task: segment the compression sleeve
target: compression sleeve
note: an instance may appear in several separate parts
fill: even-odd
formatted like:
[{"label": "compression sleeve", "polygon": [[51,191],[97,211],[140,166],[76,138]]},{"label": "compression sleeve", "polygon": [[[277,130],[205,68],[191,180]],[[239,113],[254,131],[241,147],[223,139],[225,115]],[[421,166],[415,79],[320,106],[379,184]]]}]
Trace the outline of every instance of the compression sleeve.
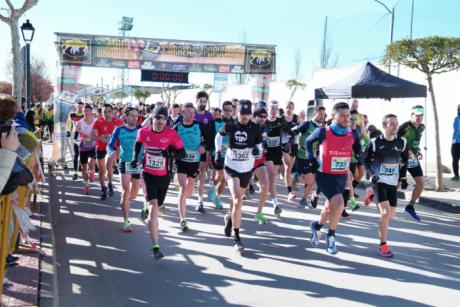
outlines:
[{"label": "compression sleeve", "polygon": [[321,127],[319,127],[314,130],[308,137],[305,141],[305,147],[307,150],[307,158],[310,159],[315,158],[315,154],[313,150],[313,144],[318,141],[320,144],[324,141],[326,134],[325,128]]}]

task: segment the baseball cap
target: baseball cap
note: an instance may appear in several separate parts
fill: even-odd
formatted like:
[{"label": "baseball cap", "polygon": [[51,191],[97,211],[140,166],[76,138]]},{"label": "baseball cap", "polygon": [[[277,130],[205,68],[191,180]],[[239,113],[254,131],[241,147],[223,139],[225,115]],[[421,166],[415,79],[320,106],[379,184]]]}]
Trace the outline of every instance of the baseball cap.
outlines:
[{"label": "baseball cap", "polygon": [[266,117],[267,113],[267,112],[265,108],[260,107],[256,109],[253,114],[254,117],[265,115]]},{"label": "baseball cap", "polygon": [[419,105],[412,107],[412,114],[417,115],[424,115],[424,110],[423,106]]},{"label": "baseball cap", "polygon": [[155,116],[159,115],[163,115],[164,117],[168,117],[168,111],[166,107],[162,106],[157,106],[153,111],[153,115]]},{"label": "baseball cap", "polygon": [[251,102],[248,100],[241,100],[238,106],[238,110],[240,113],[241,114],[252,114],[252,110],[251,106],[252,106]]},{"label": "baseball cap", "polygon": [[262,107],[267,107],[267,102],[266,101],[260,100],[258,103],[258,107],[264,108]]}]

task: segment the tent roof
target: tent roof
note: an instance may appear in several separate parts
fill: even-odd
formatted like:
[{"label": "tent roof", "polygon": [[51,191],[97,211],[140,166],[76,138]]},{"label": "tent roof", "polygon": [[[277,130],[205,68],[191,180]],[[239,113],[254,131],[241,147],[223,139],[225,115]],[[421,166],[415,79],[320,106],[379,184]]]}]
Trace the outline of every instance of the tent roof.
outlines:
[{"label": "tent roof", "polygon": [[386,99],[397,98],[422,97],[426,97],[427,93],[426,86],[411,82],[384,72],[369,62],[346,78],[328,86],[315,89],[315,99],[336,99],[359,98],[382,98]]}]

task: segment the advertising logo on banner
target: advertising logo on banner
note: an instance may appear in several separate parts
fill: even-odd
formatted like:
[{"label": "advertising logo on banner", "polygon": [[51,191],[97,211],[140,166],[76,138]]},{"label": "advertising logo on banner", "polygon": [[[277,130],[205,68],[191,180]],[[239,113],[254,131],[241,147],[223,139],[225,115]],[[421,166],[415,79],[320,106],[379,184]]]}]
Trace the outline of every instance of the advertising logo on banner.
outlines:
[{"label": "advertising logo on banner", "polygon": [[66,64],[102,67],[130,68],[137,69],[149,65],[168,64],[160,69],[165,70],[167,65],[169,71],[195,72],[252,73],[274,73],[275,65],[275,45],[250,45],[235,43],[207,42],[126,37],[60,33],[56,33],[60,64]]},{"label": "advertising logo on banner", "polygon": [[275,51],[274,47],[270,48],[261,48],[257,46],[256,47],[252,46],[248,46],[246,50],[246,61],[245,72],[247,73],[260,74],[275,73],[276,66],[275,63]]}]

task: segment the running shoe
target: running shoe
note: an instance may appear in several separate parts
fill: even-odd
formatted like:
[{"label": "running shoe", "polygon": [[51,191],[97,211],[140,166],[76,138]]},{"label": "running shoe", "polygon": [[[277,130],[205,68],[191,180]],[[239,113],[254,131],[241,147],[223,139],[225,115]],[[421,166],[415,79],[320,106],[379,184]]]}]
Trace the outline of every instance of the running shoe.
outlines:
[{"label": "running shoe", "polygon": [[342,213],[341,216],[342,214],[342,219],[346,221],[351,221],[352,219],[351,215],[349,215],[347,211],[345,210],[347,209],[343,209]]},{"label": "running shoe", "polygon": [[199,201],[201,202],[198,202],[198,204],[195,209],[196,211],[201,213],[204,214],[205,212],[204,205],[203,207],[203,202]]},{"label": "running shoe", "polygon": [[330,254],[334,255],[338,253],[336,246],[335,236],[327,236],[326,243],[326,251]]},{"label": "running shoe", "polygon": [[164,254],[160,251],[160,247],[159,244],[155,244],[152,249],[153,251],[154,260],[159,260],[164,257]]},{"label": "running shoe", "polygon": [[141,212],[141,217],[143,220],[147,220],[149,216],[149,204],[148,202],[144,202],[144,206]]},{"label": "running shoe", "polygon": [[262,212],[258,212],[255,217],[255,219],[260,225],[268,223],[267,222],[267,221],[263,213]]},{"label": "running shoe", "polygon": [[226,214],[224,217],[225,228],[224,229],[224,233],[226,237],[230,237],[231,236],[232,226],[232,221],[230,215],[231,214]]},{"label": "running shoe", "polygon": [[301,208],[305,208],[307,205],[307,199],[304,197],[303,196],[299,203],[299,205]]},{"label": "running shoe", "polygon": [[95,172],[93,171],[94,172],[90,172],[89,175],[89,180],[90,182],[94,182],[95,178]]},{"label": "running shoe", "polygon": [[318,202],[319,198],[318,196],[315,196],[311,198],[310,203],[310,207],[314,209],[317,207]]},{"label": "running shoe", "polygon": [[90,191],[90,190],[89,186],[84,186],[84,193],[85,195],[89,195]]},{"label": "running shoe", "polygon": [[317,247],[319,246],[319,242],[321,235],[321,231],[317,230],[316,227],[317,223],[318,222],[314,221],[310,223],[311,233],[311,237],[310,241],[313,247]]},{"label": "running shoe", "polygon": [[261,191],[261,185],[259,180],[258,182],[257,180],[256,185],[258,189],[256,192],[256,193],[260,193]]},{"label": "running shoe", "polygon": [[449,180],[455,181],[459,181],[460,180],[459,176],[454,176]]},{"label": "running shoe", "polygon": [[379,252],[382,257],[386,257],[389,258],[394,256],[394,255],[391,250],[390,246],[388,244],[384,244],[379,247]]},{"label": "running shoe", "polygon": [[274,208],[274,215],[279,218],[281,217],[282,210],[279,205],[276,205]]},{"label": "running shoe", "polygon": [[296,198],[296,194],[293,192],[289,192],[287,197],[288,201],[292,201]]},{"label": "running shoe", "polygon": [[110,197],[114,195],[114,193],[113,186],[111,182],[109,182],[108,185],[108,196]]},{"label": "running shoe", "polygon": [[101,200],[106,200],[107,198],[107,189],[106,187],[102,187],[101,192]]},{"label": "running shoe", "polygon": [[216,190],[215,186],[211,186],[208,191],[208,192],[207,196],[209,201],[213,202],[217,196],[216,191]]},{"label": "running shoe", "polygon": [[123,224],[122,229],[124,232],[132,232],[132,227],[131,229],[130,223],[129,221],[125,221]]},{"label": "running shoe", "polygon": [[249,190],[247,188],[242,198],[244,200],[249,200],[250,198],[249,194]]},{"label": "running shoe", "polygon": [[166,208],[165,204],[161,204],[163,205],[159,206],[159,214],[161,215],[165,213],[166,212]]},{"label": "running shoe", "polygon": [[215,203],[215,209],[223,209],[223,206],[221,201],[219,197],[217,195],[213,201],[214,205]]},{"label": "running shoe", "polygon": [[421,219],[415,211],[414,206],[412,205],[407,205],[405,208],[405,212],[409,214],[412,218],[418,221],[421,221]]},{"label": "running shoe", "polygon": [[235,251],[240,252],[242,252],[244,249],[244,247],[242,243],[240,238],[239,238],[235,240],[234,241],[234,247]]},{"label": "running shoe", "polygon": [[78,178],[78,174],[76,173],[75,172],[72,178],[72,180],[76,181]]},{"label": "running shoe", "polygon": [[255,192],[255,190],[253,184],[251,184],[253,183],[249,184],[249,194],[254,194]]},{"label": "running shoe", "polygon": [[351,207],[353,212],[359,210],[360,208],[360,207],[357,203],[355,198],[352,198],[351,201]]},{"label": "running shoe", "polygon": [[186,220],[182,220],[180,223],[180,228],[182,232],[185,232],[189,230],[188,224]]},{"label": "running shoe", "polygon": [[366,190],[366,195],[363,201],[365,205],[366,206],[370,205],[373,201],[374,193],[372,188],[368,187]]}]

